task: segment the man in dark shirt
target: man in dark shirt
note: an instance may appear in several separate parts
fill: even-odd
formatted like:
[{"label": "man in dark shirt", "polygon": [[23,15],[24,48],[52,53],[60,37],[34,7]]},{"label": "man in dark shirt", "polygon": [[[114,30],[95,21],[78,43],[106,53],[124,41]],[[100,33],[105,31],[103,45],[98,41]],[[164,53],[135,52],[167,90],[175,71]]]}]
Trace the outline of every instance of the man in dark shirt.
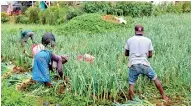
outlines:
[{"label": "man in dark shirt", "polygon": [[55,36],[50,32],[46,32],[42,37],[42,41],[41,42],[45,47],[50,44],[52,46],[50,47],[55,47],[55,41],[56,43],[55,38]]},{"label": "man in dark shirt", "polygon": [[24,45],[24,43],[26,43],[29,37],[30,37],[34,45],[35,42],[34,39],[34,32],[31,30],[24,30],[23,32],[21,27],[20,30],[21,42],[22,48]]}]

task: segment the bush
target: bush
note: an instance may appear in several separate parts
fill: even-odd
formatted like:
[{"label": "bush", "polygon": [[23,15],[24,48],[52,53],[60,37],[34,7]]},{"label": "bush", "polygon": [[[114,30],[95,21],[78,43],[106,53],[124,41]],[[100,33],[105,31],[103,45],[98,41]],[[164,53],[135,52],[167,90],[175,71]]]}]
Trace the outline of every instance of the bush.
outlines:
[{"label": "bush", "polygon": [[[59,5],[59,7],[68,7],[67,3],[66,2],[68,1],[58,1]],[[55,5],[57,5],[56,3]]]},{"label": "bush", "polygon": [[[52,25],[56,24],[57,19],[59,18],[59,8],[55,6],[52,6],[46,9],[46,12],[45,13],[46,13],[46,23]],[[47,12],[47,13],[46,13]]]},{"label": "bush", "polygon": [[127,1],[123,2],[117,2],[116,7],[114,8],[119,9],[121,9],[123,11],[123,15],[126,16],[138,17],[139,16],[151,16],[152,12],[152,7],[154,6],[150,3],[146,2],[132,2]]},{"label": "bush", "polygon": [[118,16],[122,16],[123,14],[123,10],[121,9],[110,8],[107,12],[107,14],[117,15]]},{"label": "bush", "polygon": [[38,13],[40,12],[40,9],[36,7],[30,7],[26,10],[26,14],[29,19],[29,22],[32,23],[38,23],[39,21],[39,17]]},{"label": "bush", "polygon": [[66,16],[66,20],[70,20],[75,17],[83,14],[83,11],[77,8],[70,8],[72,9],[68,9],[70,10],[68,11]]},{"label": "bush", "polygon": [[127,16],[137,17],[140,16],[151,16],[152,12],[153,8],[152,10],[153,5],[149,2],[132,2],[127,1],[123,2],[117,2],[112,4],[109,2],[85,2],[82,6],[83,11],[87,13],[105,13],[115,15],[122,16],[120,15]]},{"label": "bush", "polygon": [[183,3],[176,3],[175,5],[171,3],[171,4],[164,3],[156,6],[154,6],[153,15],[157,16],[158,15],[169,13],[175,13],[179,14],[185,12],[190,12],[191,10],[191,4],[188,3],[191,3],[191,2],[185,2]]},{"label": "bush", "polygon": [[165,3],[161,3],[163,4],[155,5],[153,7],[153,15],[156,16],[160,15],[168,13],[167,12],[167,6],[169,6]]},{"label": "bush", "polygon": [[169,4],[167,7],[167,12],[170,13],[178,13],[178,14],[183,12],[182,5],[181,3],[178,3],[174,5],[173,4]]},{"label": "bush", "polygon": [[47,11],[45,10],[41,10],[39,13],[39,20],[41,24],[46,24],[46,17]]},{"label": "bush", "polygon": [[109,3],[110,2],[102,1],[103,2],[99,1],[101,2],[96,1],[94,2],[84,2],[82,5],[82,10],[87,13],[96,13],[100,12],[103,13],[107,13],[107,12],[111,7]]},{"label": "bush", "polygon": [[105,32],[113,30],[117,30],[125,28],[128,28],[129,26],[132,22],[133,21],[129,17],[127,22],[128,23],[124,25],[124,24],[113,23],[111,22],[105,21],[102,19],[102,15],[95,13],[91,13],[93,14],[86,14],[79,16],[76,17],[72,19],[66,24],[58,28],[57,27],[57,32],[61,34],[75,34],[80,32],[88,34],[99,33]]},{"label": "bush", "polygon": [[136,4],[141,6],[140,12],[141,10],[140,15],[143,16],[151,16],[153,9],[153,5],[152,4],[147,2],[143,3],[139,2],[141,3]]},{"label": "bush", "polygon": [[41,1],[36,1],[34,5],[35,7],[39,8],[39,2]]},{"label": "bush", "polygon": [[15,23],[28,24],[29,22],[29,18],[23,15],[18,15],[17,17],[16,15]]},{"label": "bush", "polygon": [[9,21],[9,17],[6,13],[2,12],[1,13],[1,22],[4,23]]},{"label": "bush", "polygon": [[21,13],[24,14],[25,14],[28,7],[26,6],[22,6],[21,9]]},{"label": "bush", "polygon": [[191,12],[191,2],[189,1],[185,2],[184,2],[182,6],[183,11],[184,13],[187,12]]},{"label": "bush", "polygon": [[65,22],[66,8],[61,8],[54,6],[52,6],[50,7],[45,10],[43,10],[39,12],[40,22],[42,24],[48,24],[53,25],[60,24]]}]

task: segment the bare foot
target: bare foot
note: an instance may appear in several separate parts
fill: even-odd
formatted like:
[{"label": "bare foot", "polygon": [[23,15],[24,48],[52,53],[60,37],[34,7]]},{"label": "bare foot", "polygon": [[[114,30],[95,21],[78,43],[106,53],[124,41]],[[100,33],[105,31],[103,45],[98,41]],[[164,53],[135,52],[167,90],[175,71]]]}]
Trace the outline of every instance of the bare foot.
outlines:
[{"label": "bare foot", "polygon": [[43,83],[46,84],[44,85],[50,88],[53,87],[51,83],[47,82]]}]

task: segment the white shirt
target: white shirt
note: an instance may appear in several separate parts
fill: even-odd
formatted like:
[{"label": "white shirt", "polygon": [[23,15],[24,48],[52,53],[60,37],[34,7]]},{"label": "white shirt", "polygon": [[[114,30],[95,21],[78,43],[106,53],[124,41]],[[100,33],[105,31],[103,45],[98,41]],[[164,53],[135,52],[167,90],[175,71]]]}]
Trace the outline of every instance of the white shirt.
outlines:
[{"label": "white shirt", "polygon": [[153,50],[153,48],[151,40],[149,38],[142,36],[138,36],[136,35],[132,37],[127,40],[125,47],[126,50],[129,50],[129,60],[128,67],[131,67],[131,65],[136,64],[143,64],[149,66],[150,66],[150,64],[147,59],[148,55],[148,52]]}]

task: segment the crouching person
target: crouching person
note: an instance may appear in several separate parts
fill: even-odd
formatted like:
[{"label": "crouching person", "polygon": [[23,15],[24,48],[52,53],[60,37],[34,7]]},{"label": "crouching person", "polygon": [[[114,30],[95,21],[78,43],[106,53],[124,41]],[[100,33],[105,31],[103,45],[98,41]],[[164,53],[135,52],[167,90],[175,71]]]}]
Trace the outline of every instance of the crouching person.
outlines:
[{"label": "crouching person", "polygon": [[[53,61],[57,63],[57,68],[56,68],[59,75],[63,80],[64,76],[62,70],[62,64],[65,64],[67,62],[68,58],[64,56],[59,56],[54,54],[50,51],[46,50],[42,50],[36,54],[34,58],[34,63],[32,71],[32,80],[43,83],[47,86],[50,87],[52,86],[51,83],[49,70],[52,70],[53,65]],[[50,63],[52,64],[49,64]]]},{"label": "crouching person", "polygon": [[31,30],[26,30],[22,31],[22,28],[20,28],[21,42],[21,46],[24,47],[24,45],[27,41],[29,37],[31,38],[33,45],[35,43],[34,38],[34,32]]}]

